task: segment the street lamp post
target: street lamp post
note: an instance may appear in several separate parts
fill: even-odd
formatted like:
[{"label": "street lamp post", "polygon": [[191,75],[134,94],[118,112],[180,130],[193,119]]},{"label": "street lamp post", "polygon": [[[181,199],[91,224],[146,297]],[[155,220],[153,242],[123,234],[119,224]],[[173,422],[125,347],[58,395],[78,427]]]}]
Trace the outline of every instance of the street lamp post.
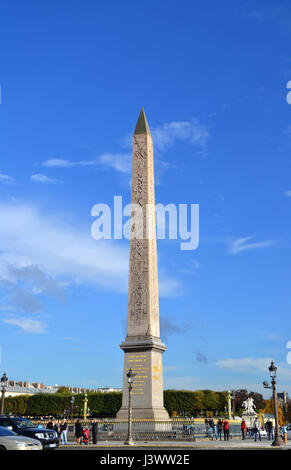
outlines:
[{"label": "street lamp post", "polygon": [[235,390],[230,391],[232,392],[232,397],[231,395],[232,403],[233,419],[234,421],[235,419]]},{"label": "street lamp post", "polygon": [[75,398],[73,395],[71,398],[71,420],[73,420],[74,414],[74,406]]},{"label": "street lamp post", "polygon": [[84,404],[84,418],[85,422],[87,418],[87,408],[88,404],[87,393],[85,393]]},{"label": "street lamp post", "polygon": [[134,442],[132,436],[132,414],[131,397],[132,387],[135,374],[132,373],[132,369],[130,368],[127,374],[128,382],[129,397],[128,400],[128,431],[127,440],[125,441],[125,445],[134,445]]},{"label": "street lamp post", "polygon": [[268,382],[264,381],[263,384],[264,388],[268,388],[273,390],[274,411],[275,417],[275,438],[272,444],[272,446],[280,446],[280,435],[279,430],[278,409],[278,404],[276,386],[276,380],[277,368],[272,360],[269,369],[271,380],[271,386],[269,386]]},{"label": "street lamp post", "polygon": [[4,412],[4,408],[5,392],[8,385],[8,378],[5,372],[4,371],[3,377],[2,375],[0,382],[1,380],[1,390],[2,394],[1,403],[1,413],[3,416]]},{"label": "street lamp post", "polygon": [[227,399],[227,407],[228,419],[231,419],[231,398],[232,400],[231,392],[232,391],[228,390]]}]

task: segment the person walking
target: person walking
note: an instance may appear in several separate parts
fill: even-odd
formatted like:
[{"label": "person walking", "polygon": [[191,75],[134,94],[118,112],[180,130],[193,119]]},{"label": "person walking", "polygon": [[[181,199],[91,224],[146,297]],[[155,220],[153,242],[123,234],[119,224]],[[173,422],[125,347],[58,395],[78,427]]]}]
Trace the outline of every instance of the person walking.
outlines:
[{"label": "person walking", "polygon": [[209,427],[208,432],[208,436],[209,438],[211,434],[212,436],[212,441],[213,439],[213,433],[215,434],[216,440],[218,439],[216,425],[215,427],[214,421],[211,417],[208,421]]},{"label": "person walking", "polygon": [[81,445],[81,439],[83,435],[83,431],[82,426],[79,419],[76,423],[75,426],[75,434],[77,445]]},{"label": "person walking", "polygon": [[50,419],[48,423],[47,424],[46,428],[49,429],[53,430],[54,429],[54,425],[52,420]]},{"label": "person walking", "polygon": [[246,438],[246,433],[247,427],[246,422],[243,418],[241,425],[242,439],[245,440]]},{"label": "person walking", "polygon": [[229,421],[226,419],[224,419],[223,422],[223,428],[224,436],[224,440],[229,440]]},{"label": "person walking", "polygon": [[208,437],[209,427],[210,429],[209,423],[209,419],[207,418],[206,417],[204,421],[205,423],[205,427],[206,437]]},{"label": "person walking", "polygon": [[60,425],[59,420],[55,420],[54,422],[54,426],[53,428],[56,432],[58,436],[59,442],[60,444],[61,440],[61,436]]},{"label": "person walking", "polygon": [[269,418],[266,423],[266,426],[265,426],[267,433],[269,441],[270,439],[274,440],[273,425],[273,424],[270,418]]},{"label": "person walking", "polygon": [[258,417],[257,417],[254,422],[254,429],[255,443],[257,440],[257,436],[259,436],[259,441],[261,441],[261,425],[259,420]]},{"label": "person walking", "polygon": [[67,445],[67,424],[66,419],[63,419],[63,420],[60,426],[61,438],[61,443],[65,445],[66,443]]},{"label": "person walking", "polygon": [[91,431],[92,433],[92,442],[93,444],[97,444],[98,427],[98,424],[96,419],[93,419]]},{"label": "person walking", "polygon": [[222,436],[223,424],[221,419],[218,419],[217,426],[217,431],[218,437],[221,441],[222,440]]}]

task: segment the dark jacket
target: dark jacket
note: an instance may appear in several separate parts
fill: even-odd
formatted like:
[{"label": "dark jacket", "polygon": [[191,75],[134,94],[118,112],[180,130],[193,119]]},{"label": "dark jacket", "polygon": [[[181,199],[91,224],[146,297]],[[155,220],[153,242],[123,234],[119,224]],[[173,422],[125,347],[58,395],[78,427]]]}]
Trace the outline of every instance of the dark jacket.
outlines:
[{"label": "dark jacket", "polygon": [[92,423],[92,430],[91,428],[92,434],[96,435],[98,432],[98,423],[96,422],[94,423]]},{"label": "dark jacket", "polygon": [[60,427],[58,423],[56,423],[53,427],[53,429],[58,433],[56,434],[60,435]]},{"label": "dark jacket", "polygon": [[67,423],[62,423],[60,427],[60,431],[62,432],[67,430]]},{"label": "dark jacket", "polygon": [[213,419],[210,419],[209,422],[209,426],[212,428],[214,428],[215,424],[214,426],[214,422]]},{"label": "dark jacket", "polygon": [[217,425],[217,427],[218,431],[222,431],[223,427],[223,424],[221,420],[218,420]]},{"label": "dark jacket", "polygon": [[82,437],[82,426],[80,422],[77,422],[75,425],[75,437],[78,438]]}]

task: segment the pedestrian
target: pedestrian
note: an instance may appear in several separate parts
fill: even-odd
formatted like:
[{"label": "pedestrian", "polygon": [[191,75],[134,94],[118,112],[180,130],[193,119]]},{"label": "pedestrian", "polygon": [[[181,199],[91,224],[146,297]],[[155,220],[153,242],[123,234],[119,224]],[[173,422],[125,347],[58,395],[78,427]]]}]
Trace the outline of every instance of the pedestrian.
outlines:
[{"label": "pedestrian", "polygon": [[214,421],[211,417],[208,421],[209,427],[208,432],[208,436],[209,438],[211,434],[212,436],[212,441],[213,439],[213,433],[215,434],[216,440],[218,439],[216,425],[215,427]]},{"label": "pedestrian", "polygon": [[273,424],[270,418],[269,418],[266,423],[266,426],[265,427],[268,435],[268,439],[271,440],[271,439],[274,440],[273,425]]},{"label": "pedestrian", "polygon": [[223,428],[224,436],[224,440],[229,440],[229,423],[227,419],[224,419],[223,422]]},{"label": "pedestrian", "polygon": [[53,430],[54,429],[53,420],[52,422],[51,418],[47,424],[47,429],[49,429]]},{"label": "pedestrian", "polygon": [[259,420],[257,416],[254,422],[254,429],[255,443],[257,440],[257,436],[259,436],[259,440],[261,441],[261,425]]},{"label": "pedestrian", "polygon": [[60,425],[59,420],[55,420],[54,422],[54,426],[53,428],[56,432],[58,436],[59,442],[60,444],[61,440],[61,436]]},{"label": "pedestrian", "polygon": [[242,438],[244,441],[246,438],[246,433],[247,427],[246,422],[243,418],[242,420],[241,426]]},{"label": "pedestrian", "polygon": [[288,429],[287,431],[288,426],[286,425],[284,425],[281,429],[281,438],[283,438],[284,443],[287,444],[288,436]]},{"label": "pedestrian", "polygon": [[60,427],[61,437],[61,443],[65,445],[66,443],[67,445],[67,426],[66,419],[63,419],[63,420]]},{"label": "pedestrian", "polygon": [[88,445],[89,443],[90,438],[89,429],[87,425],[84,430],[82,432],[83,437],[82,440],[82,444]]},{"label": "pedestrian", "polygon": [[206,438],[208,436],[209,426],[210,428],[209,423],[209,419],[207,418],[206,417],[204,421],[205,423]]},{"label": "pedestrian", "polygon": [[81,445],[81,439],[83,435],[82,432],[83,431],[82,426],[79,420],[78,419],[75,425],[75,434],[77,445]]},{"label": "pedestrian", "polygon": [[222,436],[223,424],[221,419],[218,419],[217,426],[217,433],[220,440],[222,440]]},{"label": "pedestrian", "polygon": [[92,442],[93,444],[97,444],[98,427],[98,424],[96,419],[93,419],[91,431],[92,433]]}]

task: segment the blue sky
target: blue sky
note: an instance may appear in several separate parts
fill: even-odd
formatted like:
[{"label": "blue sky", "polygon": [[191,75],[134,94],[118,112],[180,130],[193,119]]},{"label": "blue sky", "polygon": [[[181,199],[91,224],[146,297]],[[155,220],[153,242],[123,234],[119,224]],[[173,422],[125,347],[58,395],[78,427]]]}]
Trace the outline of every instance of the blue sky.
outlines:
[{"label": "blue sky", "polygon": [[164,388],[197,389],[246,388],[263,392],[261,384],[267,377],[267,367],[273,358],[278,365],[279,388],[291,392],[291,367],[287,362],[287,343],[290,339],[291,181],[291,106],[286,103],[287,83],[291,78],[291,4],[287,1],[173,1],[123,2],[13,1],[3,4],[0,22],[1,91],[0,122],[0,336],[2,355],[1,367],[10,378],[89,387],[121,386],[123,358],[119,345],[124,338],[127,310],[128,240],[96,241],[91,238],[91,208],[97,203],[113,204],[113,195],[122,195],[125,204],[130,201],[131,137],[140,109],[144,106],[154,139],[156,186],[156,203],[195,203],[200,205],[200,244],[196,251],[181,251],[177,240],[158,240],[161,331],[168,348],[164,355]]}]

